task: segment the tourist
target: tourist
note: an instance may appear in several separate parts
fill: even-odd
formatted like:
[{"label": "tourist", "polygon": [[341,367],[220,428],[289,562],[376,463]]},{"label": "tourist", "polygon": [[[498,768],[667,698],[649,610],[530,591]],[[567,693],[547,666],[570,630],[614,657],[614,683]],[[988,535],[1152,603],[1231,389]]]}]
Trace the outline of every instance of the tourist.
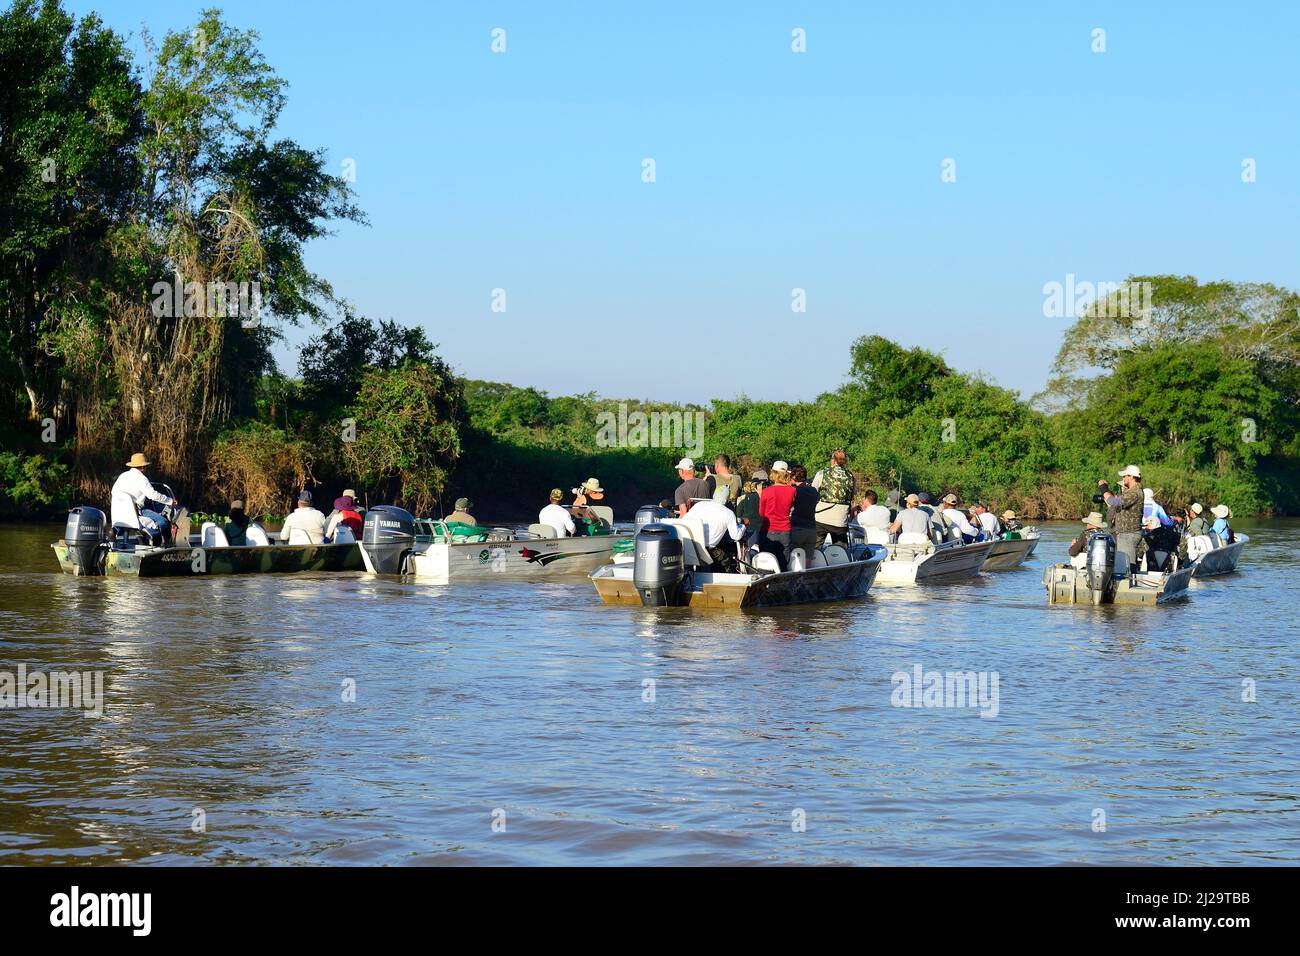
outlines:
[{"label": "tourist", "polygon": [[575,517],[581,516],[588,521],[599,524],[604,520],[591,510],[591,506],[609,507],[612,515],[612,505],[606,497],[605,492],[598,479],[593,477],[586,480],[576,491],[575,501],[570,508],[571,514]]},{"label": "tourist", "polygon": [[791,541],[791,526],[790,515],[796,495],[796,490],[790,483],[789,466],[782,460],[773,463],[770,473],[771,484],[761,491],[759,505],[760,520],[759,545],[761,550],[775,555],[780,566],[784,569],[787,554]]},{"label": "tourist", "polygon": [[892,534],[900,535],[900,543],[916,543],[913,538],[913,542],[902,542],[901,536],[905,534],[922,536],[927,542],[932,541],[932,515],[923,508],[919,494],[913,493],[907,496],[905,500],[905,507],[899,511],[896,518],[888,529]]},{"label": "tourist", "polygon": [[1132,566],[1137,563],[1143,510],[1144,496],[1141,484],[1141,471],[1137,465],[1128,465],[1119,474],[1121,481],[1121,490],[1117,493],[1110,493],[1106,480],[1099,481],[1103,499],[1109,508],[1116,539],[1116,568],[1123,574],[1129,574]]},{"label": "tourist", "polygon": [[291,533],[295,530],[303,532],[311,544],[323,544],[325,540],[326,517],[312,506],[313,496],[309,490],[303,490],[298,496],[296,510],[286,517],[280,532],[280,539],[284,542],[290,542]]},{"label": "tourist", "polygon": [[734,508],[742,490],[741,478],[733,473],[729,456],[725,454],[718,454],[715,458],[712,472],[706,467],[706,481],[711,481],[713,487],[711,497],[730,508]]},{"label": "tourist", "polygon": [[741,524],[737,522],[734,512],[718,499],[708,499],[695,503],[689,510],[687,516],[701,521],[706,539],[706,547],[713,562],[721,572],[732,572],[738,569],[734,544],[731,548],[723,547],[724,537],[733,542],[739,541],[745,533]]},{"label": "tourist", "polygon": [[970,523],[964,512],[957,508],[958,499],[955,494],[949,493],[942,498],[943,507],[940,511],[940,515],[946,526],[952,526],[958,531],[964,543],[972,543],[984,538],[982,530],[977,528]]},{"label": "tourist", "polygon": [[796,494],[791,512],[791,548],[802,548],[806,558],[810,558],[812,553],[824,537],[824,533],[820,531],[816,517],[819,500],[819,492],[807,480],[807,471],[803,465],[795,465],[789,470]]},{"label": "tourist", "polygon": [[112,486],[110,500],[111,523],[115,527],[120,526],[140,530],[142,517],[147,525],[146,531],[152,530],[166,540],[171,524],[161,513],[144,508],[147,502],[152,501],[165,505],[177,505],[177,500],[155,490],[143,471],[151,464],[141,452],[132,455],[126,466],[126,470],[119,475]]},{"label": "tourist", "polygon": [[675,467],[681,481],[674,493],[674,504],[678,517],[684,516],[694,502],[712,498],[712,491],[707,480],[696,477],[695,463],[689,458],[682,458]]},{"label": "tourist", "polygon": [[1015,511],[1007,508],[1000,517],[1003,528],[1007,532],[1018,532],[1022,526]]},{"label": "tourist", "polygon": [[[355,500],[351,496],[343,495],[336,499],[333,504],[333,510],[326,523],[325,536],[327,540],[333,541],[337,530],[341,526],[348,528],[356,540],[362,539],[363,521],[361,516],[355,509]],[[468,507],[468,499],[461,499],[457,502],[458,508],[461,500]],[[449,516],[446,520],[453,520]],[[473,523],[472,519],[466,523]]]},{"label": "tourist", "polygon": [[247,531],[250,521],[244,509],[244,504],[242,500],[236,499],[230,503],[228,519],[223,528],[223,532],[229,545],[241,547],[247,546]]},{"label": "tourist", "polygon": [[982,530],[986,539],[994,539],[1002,533],[1002,527],[998,519],[987,507],[983,502],[978,501],[971,505],[971,514],[974,520]]},{"label": "tourist", "polygon": [[1219,541],[1223,544],[1230,544],[1234,542],[1235,537],[1228,523],[1232,516],[1232,512],[1226,505],[1218,504],[1211,508],[1211,512],[1215,519],[1211,527],[1210,532],[1218,537]]},{"label": "tourist", "polygon": [[1086,552],[1089,539],[1094,532],[1106,529],[1108,526],[1100,512],[1093,511],[1083,519],[1084,528],[1068,547],[1068,553],[1071,558]]},{"label": "tourist", "polygon": [[878,499],[875,490],[869,489],[863,495],[860,510],[856,519],[857,523],[863,530],[874,529],[888,532],[892,519],[890,509],[877,503]]},{"label": "tourist", "polygon": [[747,540],[752,539],[757,533],[761,520],[759,509],[760,494],[762,489],[762,481],[755,477],[760,473],[765,476],[767,472],[754,472],[750,480],[744,483],[742,493],[736,503],[736,512],[743,526]]},{"label": "tourist", "polygon": [[538,523],[548,525],[554,529],[556,537],[563,537],[575,535],[576,526],[568,510],[560,505],[564,492],[559,488],[555,488],[550,491],[548,504],[542,508],[539,514]]},{"label": "tourist", "polygon": [[818,491],[819,497],[815,526],[822,537],[829,534],[833,543],[847,544],[847,528],[850,518],[850,509],[856,493],[856,479],[848,469],[846,453],[840,448],[831,453],[829,465],[815,474],[810,486]]},{"label": "tourist", "polygon": [[1203,516],[1203,506],[1199,503],[1194,502],[1187,510],[1186,536],[1190,537],[1206,535],[1210,533],[1210,525]]},{"label": "tourist", "polygon": [[[447,523],[459,523],[472,526],[477,526],[477,521],[469,511],[472,505],[468,497],[460,497],[455,500],[455,506],[453,511],[442,519]],[[339,506],[336,501],[336,508]]]}]

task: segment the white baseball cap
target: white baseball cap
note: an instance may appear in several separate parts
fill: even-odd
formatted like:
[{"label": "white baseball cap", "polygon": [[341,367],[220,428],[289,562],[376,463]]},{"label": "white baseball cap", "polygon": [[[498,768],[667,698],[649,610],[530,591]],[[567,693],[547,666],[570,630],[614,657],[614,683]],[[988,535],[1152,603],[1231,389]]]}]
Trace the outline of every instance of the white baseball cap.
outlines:
[{"label": "white baseball cap", "polygon": [[773,463],[771,470],[774,472],[789,472],[789,466],[785,461],[779,460]]},{"label": "white baseball cap", "polygon": [[676,470],[680,471],[684,470],[689,471],[695,471],[695,465],[692,459],[688,458],[683,458],[676,464]]},{"label": "white baseball cap", "polygon": [[1203,511],[1203,506],[1199,503],[1193,503],[1190,510],[1195,514],[1200,515]]},{"label": "white baseball cap", "polygon": [[1134,465],[1128,465],[1126,468],[1119,472],[1119,477],[1131,476],[1137,478],[1141,478],[1141,472],[1138,466]]}]

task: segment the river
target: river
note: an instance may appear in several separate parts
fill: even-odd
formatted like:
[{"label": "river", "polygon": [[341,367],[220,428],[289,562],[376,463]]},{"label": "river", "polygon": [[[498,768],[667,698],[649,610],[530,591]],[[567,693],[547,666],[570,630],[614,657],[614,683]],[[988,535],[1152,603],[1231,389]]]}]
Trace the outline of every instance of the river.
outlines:
[{"label": "river", "polygon": [[[1044,560],[1060,560],[1076,525],[1050,524],[1029,566],[960,585],[874,591],[862,602],[740,614],[602,607],[586,580],[558,584],[507,582],[451,587],[343,574],[155,580],[73,578],[60,573],[49,547],[60,526],[0,526],[0,669],[104,671],[104,714],[33,708],[0,710],[0,863],[553,864],[1268,864],[1300,862],[1295,725],[1298,699],[1295,520],[1240,523],[1251,536],[1238,575],[1192,583],[1188,599],[1162,608],[1047,607],[1040,578]],[[894,674],[921,670],[982,672],[996,707],[898,707]]]}]

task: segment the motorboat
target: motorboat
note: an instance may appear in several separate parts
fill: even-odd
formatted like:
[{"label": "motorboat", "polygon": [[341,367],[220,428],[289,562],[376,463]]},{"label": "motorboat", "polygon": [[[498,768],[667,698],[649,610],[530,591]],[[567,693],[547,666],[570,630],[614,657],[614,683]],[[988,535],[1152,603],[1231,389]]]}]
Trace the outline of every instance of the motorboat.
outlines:
[{"label": "motorboat", "polygon": [[934,540],[925,534],[904,532],[897,535],[897,539],[882,529],[870,528],[851,532],[856,535],[860,533],[866,544],[886,548],[887,556],[876,579],[881,585],[905,585],[948,583],[974,578],[981,571],[995,542],[989,541],[966,543],[959,539]]},{"label": "motorboat", "polygon": [[633,561],[599,567],[589,576],[603,604],[621,605],[730,609],[762,608],[863,598],[868,593],[887,557],[887,549],[874,545],[824,545],[806,554],[802,548],[791,549],[785,570],[781,568],[774,555],[751,549],[743,559],[738,556],[739,572],[720,569],[710,554],[702,521],[689,517],[667,518],[643,526],[636,532]]},{"label": "motorboat", "polygon": [[1213,534],[1191,536],[1186,539],[1188,560],[1195,563],[1194,577],[1217,576],[1235,571],[1245,545],[1249,542],[1249,535],[1233,532],[1233,543],[1229,544],[1220,540],[1219,535]]},{"label": "motorboat", "polygon": [[1036,528],[1027,528],[995,539],[982,568],[983,571],[997,571],[1014,569],[1019,566],[1032,555],[1041,537]]},{"label": "motorboat", "polygon": [[1197,562],[1182,563],[1176,553],[1170,555],[1165,570],[1147,569],[1145,557],[1139,567],[1126,571],[1115,567],[1115,538],[1107,532],[1097,531],[1091,534],[1085,549],[1068,563],[1053,565],[1045,569],[1043,580],[1050,604],[1105,604],[1153,606],[1167,603],[1184,597]]},{"label": "motorboat", "polygon": [[612,528],[612,510],[598,505],[590,508],[601,520],[582,523],[583,534],[559,538],[551,525],[533,524],[526,530],[499,527],[467,528],[453,526],[437,519],[419,518],[396,506],[382,505],[371,508],[365,516],[361,545],[364,569],[377,574],[409,575],[441,582],[508,576],[548,578],[576,574],[586,575],[602,564],[609,564],[614,553],[631,548],[632,534]]}]

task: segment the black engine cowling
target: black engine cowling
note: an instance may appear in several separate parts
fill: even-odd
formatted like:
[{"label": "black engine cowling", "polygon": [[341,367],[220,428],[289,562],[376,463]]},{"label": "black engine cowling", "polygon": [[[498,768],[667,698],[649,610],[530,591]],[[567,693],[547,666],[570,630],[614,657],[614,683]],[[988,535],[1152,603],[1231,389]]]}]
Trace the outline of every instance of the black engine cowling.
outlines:
[{"label": "black engine cowling", "polygon": [[107,522],[104,512],[91,506],[78,506],[69,513],[65,529],[64,540],[75,575],[100,575],[104,573],[102,564]]},{"label": "black engine cowling", "polygon": [[673,527],[658,522],[645,525],[637,532],[635,539],[635,558],[633,572],[633,582],[639,593],[643,606],[672,606],[680,603],[685,572],[682,543]]},{"label": "black engine cowling", "polygon": [[415,542],[415,518],[406,510],[390,505],[380,505],[372,508],[367,512],[364,519],[361,544],[368,569],[379,574],[402,574],[406,557],[413,551]]}]

